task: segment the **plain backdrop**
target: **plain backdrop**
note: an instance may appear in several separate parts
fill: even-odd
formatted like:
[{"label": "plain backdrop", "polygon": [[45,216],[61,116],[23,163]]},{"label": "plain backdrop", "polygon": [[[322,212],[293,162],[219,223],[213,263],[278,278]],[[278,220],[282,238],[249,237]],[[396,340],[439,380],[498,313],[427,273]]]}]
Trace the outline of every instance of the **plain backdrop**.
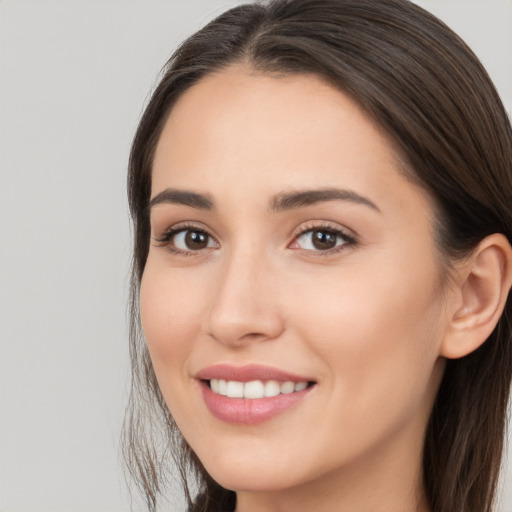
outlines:
[{"label": "plain backdrop", "polygon": [[[126,512],[131,508],[117,451],[128,376],[126,305],[130,236],[125,190],[126,165],[130,142],[142,109],[159,70],[179,41],[224,9],[240,2],[221,0],[149,1],[0,1],[0,365],[0,512]],[[466,39],[486,65],[510,111],[512,104],[512,0],[425,0],[418,3],[435,12]],[[512,512],[512,475],[505,472],[500,512]],[[173,510],[180,510],[178,497]]]}]

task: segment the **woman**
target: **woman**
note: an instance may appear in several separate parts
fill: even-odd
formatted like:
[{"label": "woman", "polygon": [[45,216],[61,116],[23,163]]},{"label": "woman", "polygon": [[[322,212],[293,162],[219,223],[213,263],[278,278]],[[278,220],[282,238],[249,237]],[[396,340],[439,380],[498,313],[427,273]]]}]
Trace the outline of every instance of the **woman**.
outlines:
[{"label": "woman", "polygon": [[127,462],[153,510],[168,481],[169,458],[178,462],[191,511],[258,510],[477,512],[492,510],[503,444],[506,409],[512,374],[511,303],[507,300],[512,281],[512,130],[500,99],[480,63],[462,41],[437,19],[406,0],[280,0],[232,8],[187,40],[171,58],[141,120],[132,148],[128,186],[134,229],[131,350],[134,380],[125,434]]}]

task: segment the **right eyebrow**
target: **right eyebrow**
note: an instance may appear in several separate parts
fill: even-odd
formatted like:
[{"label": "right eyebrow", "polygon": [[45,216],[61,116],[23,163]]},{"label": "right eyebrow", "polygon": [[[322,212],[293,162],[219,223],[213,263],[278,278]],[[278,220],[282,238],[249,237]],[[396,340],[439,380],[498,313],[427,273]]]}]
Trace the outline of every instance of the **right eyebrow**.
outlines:
[{"label": "right eyebrow", "polygon": [[172,189],[173,188],[167,188],[151,199],[148,208],[150,210],[155,206],[162,204],[178,204],[204,210],[213,210],[214,206],[213,201],[210,195],[197,193],[192,191]]},{"label": "right eyebrow", "polygon": [[352,190],[328,188],[326,189],[319,189],[296,191],[278,194],[271,199],[271,210],[276,212],[304,207],[323,202],[337,200],[364,205],[378,212],[381,212],[377,205],[367,197],[363,196]]}]

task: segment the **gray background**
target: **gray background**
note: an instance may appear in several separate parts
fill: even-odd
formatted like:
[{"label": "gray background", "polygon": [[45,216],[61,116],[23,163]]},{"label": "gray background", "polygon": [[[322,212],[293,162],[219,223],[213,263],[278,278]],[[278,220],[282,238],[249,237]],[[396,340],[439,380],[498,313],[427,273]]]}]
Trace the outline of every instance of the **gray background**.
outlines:
[{"label": "gray background", "polygon": [[[219,0],[147,1],[0,1],[0,342],[0,512],[102,512],[127,511],[130,505],[116,451],[128,376],[125,309],[130,241],[125,194],[125,170],[130,141],[143,105],[159,70],[178,42],[225,8],[240,2]],[[510,111],[512,104],[512,0],[427,0],[418,2],[440,16],[466,39],[485,63]],[[504,475],[501,512],[512,512],[512,472]]]}]

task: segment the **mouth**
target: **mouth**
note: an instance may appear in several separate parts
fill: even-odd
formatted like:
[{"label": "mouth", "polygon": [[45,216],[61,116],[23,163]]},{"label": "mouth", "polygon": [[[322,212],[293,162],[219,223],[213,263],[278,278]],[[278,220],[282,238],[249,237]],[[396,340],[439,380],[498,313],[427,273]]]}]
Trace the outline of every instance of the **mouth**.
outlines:
[{"label": "mouth", "polygon": [[224,365],[215,365],[202,370],[194,377],[199,381],[202,394],[206,407],[214,417],[228,423],[242,425],[254,425],[271,419],[288,411],[296,408],[307,401],[308,396],[317,386],[317,382],[307,377],[292,374],[288,372],[267,366],[255,365],[240,366]]}]

